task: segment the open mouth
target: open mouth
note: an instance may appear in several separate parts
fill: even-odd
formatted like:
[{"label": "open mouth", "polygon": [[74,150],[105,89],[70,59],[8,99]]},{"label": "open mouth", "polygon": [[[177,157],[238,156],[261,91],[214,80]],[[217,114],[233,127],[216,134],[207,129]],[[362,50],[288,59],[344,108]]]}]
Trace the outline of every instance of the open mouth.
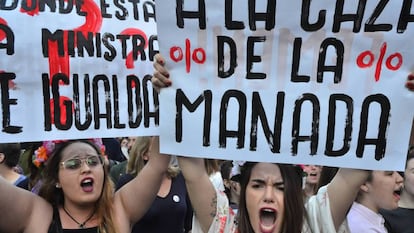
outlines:
[{"label": "open mouth", "polygon": [[93,179],[91,178],[87,178],[83,180],[82,180],[81,184],[80,184],[82,188],[83,191],[86,192],[92,192],[93,190]]},{"label": "open mouth", "polygon": [[395,191],[393,192],[395,196],[399,196],[398,197],[401,195],[402,189],[403,188],[401,188],[397,190],[393,190]]},{"label": "open mouth", "polygon": [[277,217],[277,212],[275,209],[269,208],[262,208],[260,211],[260,224],[261,232],[264,233],[273,232],[274,228],[275,228],[275,224]]},{"label": "open mouth", "polygon": [[316,177],[317,175],[317,173],[310,173],[309,176],[311,176]]}]

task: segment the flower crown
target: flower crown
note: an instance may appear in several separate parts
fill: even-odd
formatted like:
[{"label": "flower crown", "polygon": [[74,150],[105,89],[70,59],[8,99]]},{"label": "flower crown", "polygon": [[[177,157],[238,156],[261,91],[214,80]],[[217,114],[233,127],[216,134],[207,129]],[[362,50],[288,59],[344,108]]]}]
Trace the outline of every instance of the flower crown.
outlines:
[{"label": "flower crown", "polygon": [[[39,168],[43,167],[51,155],[53,150],[55,149],[56,145],[69,141],[70,140],[54,140],[50,141],[43,141],[41,146],[36,150],[35,151],[32,157],[32,163],[38,168]],[[105,147],[103,143],[101,138],[90,138],[92,139],[87,139],[91,142],[96,145],[100,149],[101,155],[105,155]]]}]

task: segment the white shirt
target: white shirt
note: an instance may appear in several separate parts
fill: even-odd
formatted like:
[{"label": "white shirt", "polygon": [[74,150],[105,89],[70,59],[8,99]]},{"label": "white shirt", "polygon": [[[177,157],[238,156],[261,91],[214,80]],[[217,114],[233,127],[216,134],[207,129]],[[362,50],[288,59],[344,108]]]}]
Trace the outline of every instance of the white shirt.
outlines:
[{"label": "white shirt", "polygon": [[348,224],[351,233],[362,233],[360,232],[369,233],[386,233],[388,232],[384,225],[385,221],[381,214],[375,212],[361,204],[354,202],[347,216]]},{"label": "white shirt", "polygon": [[[326,186],[320,188],[317,194],[311,197],[305,205],[306,209],[307,218],[304,222],[302,233],[332,233],[336,232],[340,233],[350,233],[345,219],[337,231],[335,229],[330,209],[329,199]],[[237,225],[234,221],[235,215],[234,211],[229,207],[228,200],[224,193],[216,190],[217,194],[217,210],[216,215],[208,232],[209,233],[237,233]],[[194,215],[193,220],[193,224],[192,233],[202,233],[201,227],[198,220]]]},{"label": "white shirt", "polygon": [[216,189],[216,190],[223,191],[225,190],[224,185],[223,178],[222,180],[221,172],[219,171],[216,172],[210,175],[210,180],[213,184]]}]

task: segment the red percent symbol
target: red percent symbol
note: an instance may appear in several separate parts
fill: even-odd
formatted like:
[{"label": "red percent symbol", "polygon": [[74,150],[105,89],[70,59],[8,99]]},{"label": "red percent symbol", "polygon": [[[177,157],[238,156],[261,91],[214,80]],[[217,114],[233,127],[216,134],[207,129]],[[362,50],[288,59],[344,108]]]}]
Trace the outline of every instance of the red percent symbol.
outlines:
[{"label": "red percent symbol", "polygon": [[[358,67],[363,68],[367,68],[371,67],[374,63],[375,57],[373,53],[371,51],[367,50],[359,54],[356,61]],[[399,69],[402,65],[403,61],[403,58],[401,54],[397,52],[392,54],[386,58],[385,65],[389,70],[395,71]],[[375,76],[375,81],[379,81],[383,64],[383,61],[385,57],[385,54],[387,50],[387,43],[385,42],[381,45],[379,57],[376,63]],[[393,62],[395,58],[396,59],[396,63],[394,66]],[[366,62],[365,59],[369,59]]]},{"label": "red percent symbol", "polygon": [[[185,39],[185,54],[186,72],[188,73],[190,72],[191,64],[191,60],[198,64],[202,64],[204,63],[206,59],[206,55],[205,50],[201,48],[197,48],[192,51],[191,50],[191,43],[189,39]],[[182,48],[178,46],[175,46],[170,48],[170,58],[176,63],[182,60],[183,60],[183,52]]]}]

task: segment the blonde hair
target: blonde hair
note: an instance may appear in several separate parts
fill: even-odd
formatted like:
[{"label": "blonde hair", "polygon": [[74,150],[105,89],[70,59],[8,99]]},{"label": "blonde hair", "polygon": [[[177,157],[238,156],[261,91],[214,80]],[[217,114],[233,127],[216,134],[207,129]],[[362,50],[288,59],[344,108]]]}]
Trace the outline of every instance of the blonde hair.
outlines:
[{"label": "blonde hair", "polygon": [[[126,169],[126,173],[133,174],[131,175],[136,176],[142,169],[145,165],[147,161],[144,158],[145,155],[151,153],[151,147],[153,144],[153,136],[138,136],[135,141],[131,148],[129,155],[130,156],[127,165]],[[176,177],[179,173],[180,171],[178,167],[171,164],[169,165],[167,172],[167,176],[170,178]]]},{"label": "blonde hair", "polygon": [[206,171],[207,171],[208,175],[210,175],[216,172],[220,171],[220,166],[217,159],[204,159],[204,163]]}]

